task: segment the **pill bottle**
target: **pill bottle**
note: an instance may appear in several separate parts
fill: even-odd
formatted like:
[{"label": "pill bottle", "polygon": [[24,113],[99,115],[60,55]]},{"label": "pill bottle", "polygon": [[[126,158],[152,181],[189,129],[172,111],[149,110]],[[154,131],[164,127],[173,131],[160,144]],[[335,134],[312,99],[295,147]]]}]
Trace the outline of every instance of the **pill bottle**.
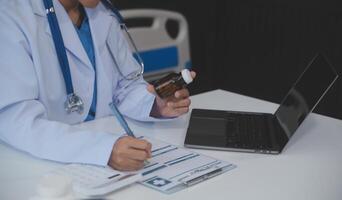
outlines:
[{"label": "pill bottle", "polygon": [[37,193],[32,197],[28,199],[31,200],[73,200],[77,199],[75,194],[73,192],[72,182],[71,178],[65,176],[54,174],[49,174],[42,177],[37,186]]},{"label": "pill bottle", "polygon": [[188,69],[184,69],[179,73],[171,73],[153,83],[155,90],[159,97],[164,98],[174,95],[176,91],[186,87],[187,84],[192,83],[193,79],[189,70]]}]

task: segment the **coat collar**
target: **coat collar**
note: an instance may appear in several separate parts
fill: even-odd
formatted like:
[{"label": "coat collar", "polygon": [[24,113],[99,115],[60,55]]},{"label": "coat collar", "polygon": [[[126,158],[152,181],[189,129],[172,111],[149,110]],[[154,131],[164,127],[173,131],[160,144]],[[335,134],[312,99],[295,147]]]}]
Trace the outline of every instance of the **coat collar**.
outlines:
[{"label": "coat collar", "polygon": [[46,17],[46,14],[45,9],[43,3],[43,1],[41,0],[30,0],[31,4],[34,14],[35,14],[42,17]]},{"label": "coat collar", "polygon": [[114,20],[116,20],[114,14],[109,10],[101,3],[99,3],[99,5],[95,8],[86,8],[87,16],[88,14],[89,22],[91,27],[93,40],[95,45],[97,46],[100,52],[102,51],[106,44],[107,39],[109,35],[110,30],[112,27]]},{"label": "coat collar", "polygon": [[[58,21],[60,27],[64,42],[65,48],[72,54],[86,65],[92,69],[93,68],[89,59],[85,51],[74,27],[70,19],[65,10],[58,0],[53,0],[54,5]],[[92,34],[95,52],[97,47],[101,52],[104,47],[108,36],[109,30],[114,19],[112,12],[105,8],[105,6],[100,3],[94,8],[85,8],[88,16]],[[35,14],[41,17],[47,18],[45,8],[42,0],[30,0],[33,10]],[[45,30],[47,34],[51,36],[51,33],[48,21],[46,20],[45,26]]]}]

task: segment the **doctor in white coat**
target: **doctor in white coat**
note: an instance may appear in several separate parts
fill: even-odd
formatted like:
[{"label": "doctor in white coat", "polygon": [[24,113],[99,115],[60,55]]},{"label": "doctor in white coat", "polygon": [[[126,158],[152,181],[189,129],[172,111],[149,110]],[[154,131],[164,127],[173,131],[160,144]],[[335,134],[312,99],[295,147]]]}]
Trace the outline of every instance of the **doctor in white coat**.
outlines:
[{"label": "doctor in white coat", "polygon": [[74,91],[84,102],[84,112],[80,114],[76,112],[67,113],[64,106],[67,94],[66,85],[58,59],[43,0],[0,0],[0,132],[0,139],[13,147],[29,153],[39,158],[68,163],[84,163],[100,165],[108,165],[120,170],[135,170],[143,167],[143,161],[150,156],[151,145],[147,141],[108,133],[79,130],[71,125],[98,118],[111,115],[111,111],[108,105],[111,101],[116,105],[123,115],[140,121],[152,121],[158,118],[176,117],[187,112],[190,104],[189,93],[186,89],[178,90],[173,97],[163,100],[154,95],[152,86],[147,84],[141,77],[136,80],[129,80],[119,73],[118,68],[124,73],[140,67],[133,57],[117,20],[113,13],[98,0],[53,0],[54,6],[64,43]]}]

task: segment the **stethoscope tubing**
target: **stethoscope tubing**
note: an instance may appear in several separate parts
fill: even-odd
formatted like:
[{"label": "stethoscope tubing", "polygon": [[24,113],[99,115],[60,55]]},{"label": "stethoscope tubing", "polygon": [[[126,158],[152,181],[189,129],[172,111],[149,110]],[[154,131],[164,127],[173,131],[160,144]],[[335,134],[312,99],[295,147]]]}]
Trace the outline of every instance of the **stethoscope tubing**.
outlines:
[{"label": "stethoscope tubing", "polygon": [[[83,101],[79,96],[74,93],[74,89],[71,76],[70,67],[67,56],[63,39],[57,18],[52,0],[43,0],[46,11],[46,13],[56,51],[59,63],[62,71],[66,89],[67,94],[67,98],[65,104],[65,108],[68,113],[76,111],[82,114],[83,110]],[[138,78],[143,75],[144,69],[144,63],[140,55],[136,45],[125,24],[122,16],[118,10],[107,0],[100,0],[106,7],[112,11],[114,15],[117,19],[120,25],[121,29],[125,31],[127,35],[129,40],[132,45],[137,57],[140,67],[140,71],[135,73],[130,74],[125,76],[121,71],[119,66],[116,66],[121,76],[128,80],[133,80]],[[118,64],[116,61],[114,56],[115,63]]]}]

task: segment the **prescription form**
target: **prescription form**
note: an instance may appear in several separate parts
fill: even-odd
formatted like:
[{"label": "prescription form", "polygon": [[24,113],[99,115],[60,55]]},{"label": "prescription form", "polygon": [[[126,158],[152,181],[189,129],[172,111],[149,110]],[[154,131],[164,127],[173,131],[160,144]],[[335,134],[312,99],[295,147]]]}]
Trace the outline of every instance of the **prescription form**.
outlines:
[{"label": "prescription form", "polygon": [[140,171],[125,172],[121,172],[113,169],[108,166],[104,167],[84,164],[69,164],[59,168],[49,173],[50,174],[60,175],[68,177],[72,180],[73,189],[76,195],[82,197],[101,196],[136,182],[164,193],[173,193],[228,171],[236,167],[234,164],[216,159],[211,157],[196,153],[184,148],[178,147],[174,145],[151,138],[140,136],[139,139],[144,139],[148,141],[152,144],[152,156],[148,163]]},{"label": "prescription form", "polygon": [[151,138],[140,136],[139,139],[145,139],[152,144],[152,157],[149,161],[149,164],[145,165],[143,169],[138,171],[143,175],[143,179],[139,182],[143,185],[157,190],[164,193],[172,193],[183,189],[230,170],[236,167],[234,164],[224,161],[218,160],[214,158],[190,151],[190,150],[173,145]]}]

